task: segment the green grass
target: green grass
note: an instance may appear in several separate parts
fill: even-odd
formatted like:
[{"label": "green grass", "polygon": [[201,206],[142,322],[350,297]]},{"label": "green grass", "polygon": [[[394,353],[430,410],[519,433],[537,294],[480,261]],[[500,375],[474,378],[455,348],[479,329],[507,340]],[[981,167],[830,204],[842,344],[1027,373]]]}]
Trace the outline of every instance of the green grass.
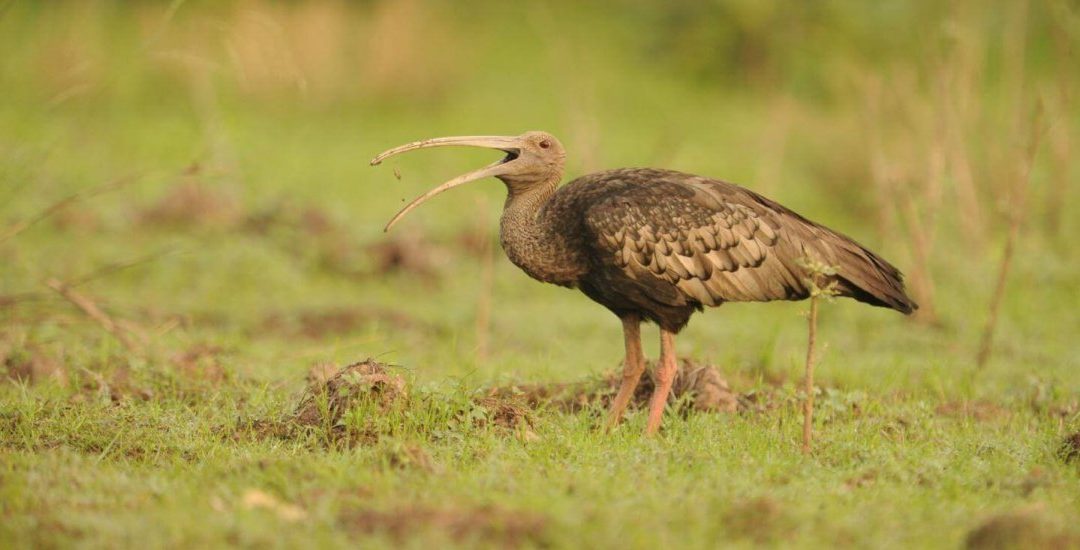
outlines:
[{"label": "green grass", "polygon": [[[600,10],[559,5],[546,16],[517,11],[454,14],[434,3],[420,10],[446,16],[443,35],[467,34],[472,45],[445,55],[446,72],[398,75],[426,92],[367,84],[364,69],[321,84],[316,68],[306,93],[282,84],[239,83],[224,43],[243,44],[216,35],[203,50],[183,40],[206,17],[234,17],[209,5],[184,6],[155,43],[139,25],[158,25],[105,2],[85,18],[75,4],[50,10],[19,3],[0,16],[0,49],[7,51],[0,72],[0,232],[66,196],[122,179],[126,184],[85,197],[1,244],[0,248],[0,420],[0,544],[5,547],[275,545],[643,547],[788,546],[957,547],[982,525],[995,538],[1063,546],[1080,546],[1080,466],[1060,454],[1066,436],[1079,430],[1080,358],[1076,351],[1079,255],[1066,238],[1077,231],[1075,176],[1064,193],[1064,225],[1058,234],[1042,227],[1059,168],[1047,147],[1035,166],[1031,206],[1003,301],[994,356],[981,372],[973,364],[997,269],[1006,218],[997,209],[1011,171],[1010,98],[996,46],[986,52],[989,68],[968,99],[985,108],[965,133],[988,222],[980,244],[964,240],[949,194],[934,226],[938,242],[929,261],[940,322],[929,325],[843,299],[821,305],[815,453],[800,454],[801,417],[797,402],[806,334],[805,303],[731,304],[696,317],[677,340],[681,355],[717,364],[738,392],[765,391],[777,405],[761,413],[667,415],[660,438],[643,438],[644,414],[636,409],[612,435],[598,430],[604,411],[530,410],[532,436],[472,418],[486,414],[471,403],[487,386],[586,380],[620,365],[623,344],[618,319],[576,292],[535,283],[496,253],[490,289],[471,238],[494,244],[502,187],[492,180],[447,194],[416,211],[387,237],[380,228],[405,200],[491,156],[466,150],[430,151],[371,169],[367,160],[381,150],[418,137],[547,129],[564,139],[572,172],[629,165],[668,166],[745,183],[813,218],[853,235],[908,271],[914,256],[909,233],[883,231],[861,118],[864,98],[850,82],[912,70],[929,79],[933,64],[841,21],[806,19],[810,37],[833,28],[837,42],[813,42],[827,59],[774,57],[761,75],[739,73],[737,88],[700,77],[701,62],[680,73],[678,46],[637,43],[643,10],[620,14],[624,28],[604,34]],[[346,415],[346,429],[374,434],[349,447],[318,429],[261,434],[259,424],[288,416],[299,401],[308,370],[317,363],[348,364],[370,356],[392,365],[409,383],[410,400],[386,413],[366,404]],[[145,351],[135,354],[42,283],[51,276],[68,282],[130,261],[76,288],[146,335]],[[1060,79],[1076,82],[1043,38],[1049,16],[1034,7],[1026,87],[1051,98]],[[886,149],[914,174],[926,174],[925,129],[895,120],[882,130]],[[411,233],[424,243],[413,251],[429,264],[382,271],[370,246]],[[83,72],[40,63],[63,37],[36,30],[45,19],[91,46],[65,55],[87,57]],[[206,98],[198,72],[179,71],[154,52],[186,48],[217,62]],[[975,36],[997,36],[1000,21],[964,11],[953,18]],[[793,105],[785,152],[776,155],[771,132],[781,105]],[[477,310],[488,292],[492,303],[486,355],[477,354]],[[176,207],[184,185],[202,190],[202,206]],[[866,63],[852,40],[886,56],[890,68]],[[909,107],[934,104],[928,85],[906,99]],[[1074,105],[1057,121],[1078,142]],[[751,28],[743,33],[753,48],[778,48]],[[937,15],[899,10],[894,21],[929,21]],[[653,326],[645,330],[647,354],[655,358],[658,339]],[[426,68],[425,45],[402,61]],[[155,207],[165,204],[178,208],[170,222]],[[567,50],[580,60],[571,66],[557,61]]]}]

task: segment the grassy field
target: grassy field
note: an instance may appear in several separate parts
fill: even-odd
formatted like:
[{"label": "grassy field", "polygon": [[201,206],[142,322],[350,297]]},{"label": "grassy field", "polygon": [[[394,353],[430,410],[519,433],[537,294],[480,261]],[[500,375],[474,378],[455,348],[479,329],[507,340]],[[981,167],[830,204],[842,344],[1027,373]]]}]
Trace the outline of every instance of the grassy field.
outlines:
[{"label": "grassy field", "polygon": [[[719,546],[1080,547],[1080,316],[1077,168],[1080,13],[1070,2],[824,3],[817,10],[772,2],[517,6],[485,1],[466,9],[439,2],[248,2],[0,2],[0,421],[0,547],[263,546],[715,547]],[[571,409],[488,392],[493,387],[598,382],[623,359],[619,321],[578,293],[533,282],[498,250],[497,227],[504,191],[495,179],[450,193],[421,208],[387,236],[380,228],[402,203],[437,183],[491,160],[483,151],[435,150],[368,167],[373,154],[410,140],[443,135],[516,134],[531,128],[554,132],[568,148],[569,176],[620,166],[663,166],[739,182],[854,237],[901,266],[922,309],[912,318],[842,299],[821,305],[815,450],[799,452],[802,363],[806,352],[806,303],[730,304],[696,317],[678,339],[681,356],[716,366],[742,401],[739,413],[670,412],[659,438],[643,438],[644,413],[636,409],[614,434],[601,432],[602,402]],[[388,365],[389,380],[335,413],[332,396],[316,397],[314,423],[295,415],[308,380],[369,357]],[[986,364],[975,363],[990,318],[995,332]],[[655,327],[646,328],[646,353],[656,357]]]}]

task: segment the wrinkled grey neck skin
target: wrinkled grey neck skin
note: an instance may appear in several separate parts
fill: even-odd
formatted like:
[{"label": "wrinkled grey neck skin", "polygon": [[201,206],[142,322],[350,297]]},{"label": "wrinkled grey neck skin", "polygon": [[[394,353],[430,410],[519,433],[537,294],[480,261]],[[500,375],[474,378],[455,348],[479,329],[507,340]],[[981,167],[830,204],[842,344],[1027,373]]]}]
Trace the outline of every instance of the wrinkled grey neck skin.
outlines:
[{"label": "wrinkled grey neck skin", "polygon": [[510,260],[535,280],[570,287],[576,286],[578,280],[588,270],[580,249],[568,240],[565,222],[561,224],[554,209],[544,207],[555,194],[561,175],[556,174],[539,184],[523,185],[503,179],[509,189],[500,224],[500,238],[502,247]]}]

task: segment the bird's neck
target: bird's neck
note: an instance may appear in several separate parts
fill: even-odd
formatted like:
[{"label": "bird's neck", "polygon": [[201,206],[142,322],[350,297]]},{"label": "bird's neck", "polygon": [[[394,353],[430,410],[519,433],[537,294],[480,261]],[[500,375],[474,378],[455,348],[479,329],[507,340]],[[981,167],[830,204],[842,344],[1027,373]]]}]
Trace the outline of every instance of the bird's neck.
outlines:
[{"label": "bird's neck", "polygon": [[514,189],[511,185],[500,223],[500,237],[502,246],[510,261],[537,280],[572,287],[583,274],[584,267],[578,250],[571,242],[570,229],[559,221],[557,213],[545,207],[554,196],[558,185],[558,179],[539,185],[531,186],[526,189]]}]

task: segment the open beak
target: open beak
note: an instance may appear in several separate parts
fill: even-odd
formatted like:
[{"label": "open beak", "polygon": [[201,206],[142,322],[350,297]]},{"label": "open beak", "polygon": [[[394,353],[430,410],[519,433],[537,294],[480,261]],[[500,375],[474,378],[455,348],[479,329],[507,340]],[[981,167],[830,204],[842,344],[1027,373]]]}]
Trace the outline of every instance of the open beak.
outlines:
[{"label": "open beak", "polygon": [[385,159],[398,154],[424,148],[444,146],[470,146],[497,149],[507,153],[506,157],[485,167],[462,175],[448,181],[432,189],[415,199],[399,211],[385,226],[384,231],[388,231],[407,213],[432,197],[450,189],[480,179],[502,175],[509,171],[508,164],[517,159],[521,151],[521,140],[517,137],[491,136],[462,136],[427,139],[406,144],[381,153],[370,162],[372,166],[378,165]]}]

